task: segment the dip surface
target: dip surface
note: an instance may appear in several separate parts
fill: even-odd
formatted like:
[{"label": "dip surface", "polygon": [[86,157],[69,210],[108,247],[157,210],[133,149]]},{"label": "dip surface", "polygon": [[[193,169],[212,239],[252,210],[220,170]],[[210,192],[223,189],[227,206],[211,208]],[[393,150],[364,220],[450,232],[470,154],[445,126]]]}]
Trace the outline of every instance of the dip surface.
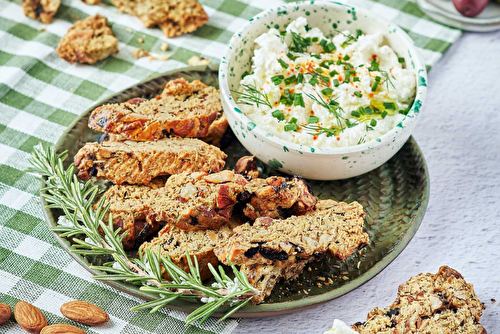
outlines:
[{"label": "dip surface", "polygon": [[273,28],[256,39],[256,49],[252,58],[252,73],[244,75],[240,83],[238,104],[242,112],[260,127],[271,134],[294,143],[321,148],[354,146],[373,140],[393,129],[408,113],[415,96],[416,88],[416,76],[414,72],[404,67],[404,59],[399,57],[388,45],[384,45],[384,34],[365,35],[359,30],[355,33],[339,32],[332,37],[327,37],[317,28],[309,29],[306,18],[300,17],[289,24],[284,32]]}]

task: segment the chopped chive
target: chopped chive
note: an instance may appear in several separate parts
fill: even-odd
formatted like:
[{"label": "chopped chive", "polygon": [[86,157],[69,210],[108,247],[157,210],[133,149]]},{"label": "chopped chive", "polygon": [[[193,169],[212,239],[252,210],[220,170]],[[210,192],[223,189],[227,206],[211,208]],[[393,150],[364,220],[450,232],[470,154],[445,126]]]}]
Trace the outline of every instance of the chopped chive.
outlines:
[{"label": "chopped chive", "polygon": [[319,118],[315,116],[311,115],[310,117],[309,115],[308,124],[314,123],[318,123],[319,122]]},{"label": "chopped chive", "polygon": [[385,111],[384,110],[381,114],[382,119],[386,119],[384,118],[386,117],[388,113]]},{"label": "chopped chive", "polygon": [[297,79],[298,78],[294,75],[293,75],[289,77],[284,79],[285,86],[286,85],[288,85],[296,81]]},{"label": "chopped chive", "polygon": [[242,79],[251,74],[247,71],[246,71],[242,74],[241,79]]},{"label": "chopped chive", "polygon": [[398,57],[398,62],[402,64],[406,63],[405,62],[405,58],[403,57]]},{"label": "chopped chive", "polygon": [[376,91],[380,82],[381,78],[380,76],[376,76],[375,81],[372,87],[371,91],[374,92]]},{"label": "chopped chive", "polygon": [[335,45],[331,42],[329,43],[324,46],[324,50],[327,52],[331,52],[335,50],[336,49]]},{"label": "chopped chive", "polygon": [[303,83],[304,79],[304,75],[301,73],[300,72],[297,76],[297,82],[298,84]]},{"label": "chopped chive", "polygon": [[297,131],[298,129],[298,125],[294,123],[290,124],[286,124],[284,127],[284,131],[288,132],[291,131]]},{"label": "chopped chive", "polygon": [[335,87],[338,87],[340,84],[338,79],[334,79],[334,81],[333,82]]},{"label": "chopped chive", "polygon": [[283,68],[286,69],[288,68],[288,66],[285,61],[281,60],[283,59],[278,59],[278,61]]},{"label": "chopped chive", "polygon": [[362,96],[362,95],[359,91],[355,91],[354,94],[356,96],[359,98],[363,97]]},{"label": "chopped chive", "polygon": [[338,102],[334,100],[330,100],[329,105],[333,106],[337,106],[340,104]]},{"label": "chopped chive", "polygon": [[314,77],[309,80],[309,84],[313,85],[313,86],[319,83],[319,80],[316,78]]},{"label": "chopped chive", "polygon": [[319,65],[324,68],[329,69],[329,65],[327,61],[324,61]]},{"label": "chopped chive", "polygon": [[313,57],[317,59],[321,59],[321,55],[313,54],[311,54],[311,57]]},{"label": "chopped chive", "polygon": [[361,29],[357,29],[356,32],[356,38],[358,38],[363,34]]},{"label": "chopped chive", "polygon": [[352,81],[355,82],[360,82],[360,78],[358,77],[353,77]]},{"label": "chopped chive", "polygon": [[351,115],[355,117],[360,117],[361,115],[361,113],[357,111],[353,111],[352,110]]},{"label": "chopped chive", "polygon": [[326,88],[321,91],[323,95],[330,95],[333,91],[334,90],[330,88]]},{"label": "chopped chive", "polygon": [[339,73],[335,70],[332,71],[328,74],[332,77],[338,74]]},{"label": "chopped chive", "polygon": [[377,59],[373,59],[371,63],[371,65],[369,69],[369,71],[380,71],[379,64],[376,60]]},{"label": "chopped chive", "polygon": [[285,31],[281,31],[280,34],[282,36],[286,36],[287,32]]},{"label": "chopped chive", "polygon": [[344,61],[346,61],[350,60],[350,56],[346,55],[343,57]]},{"label": "chopped chive", "polygon": [[342,64],[342,60],[340,59],[338,59],[336,63],[336,65],[341,65]]},{"label": "chopped chive", "polygon": [[321,46],[325,47],[328,42],[328,41],[324,39],[323,38],[319,44]]},{"label": "chopped chive", "polygon": [[406,116],[406,114],[407,116],[410,110],[410,108],[407,108],[403,110],[399,110],[399,113]]},{"label": "chopped chive", "polygon": [[317,37],[313,37],[312,40],[312,42],[318,42],[319,38]]},{"label": "chopped chive", "polygon": [[283,121],[285,118],[283,112],[279,110],[276,110],[272,112],[272,116],[276,118],[280,121]]},{"label": "chopped chive", "polygon": [[396,110],[396,106],[394,102],[384,102],[383,105],[386,110]]},{"label": "chopped chive", "polygon": [[377,121],[374,119],[373,118],[370,122],[370,124],[373,128],[374,127],[377,125]]},{"label": "chopped chive", "polygon": [[292,54],[293,53],[288,52],[287,55],[288,58],[293,61],[299,57]]},{"label": "chopped chive", "polygon": [[366,114],[373,114],[373,112],[372,108],[368,106],[369,107],[365,107],[364,110]]},{"label": "chopped chive", "polygon": [[300,94],[294,94],[294,99],[293,104],[294,106],[298,106],[305,107],[305,105],[303,99],[302,94],[298,93]]},{"label": "chopped chive", "polygon": [[321,73],[323,73],[323,69],[319,68],[316,68],[316,72]]},{"label": "chopped chive", "polygon": [[273,84],[277,85],[281,84],[281,83],[284,78],[284,76],[282,75],[276,75],[272,77],[271,78],[271,79],[273,83]]}]

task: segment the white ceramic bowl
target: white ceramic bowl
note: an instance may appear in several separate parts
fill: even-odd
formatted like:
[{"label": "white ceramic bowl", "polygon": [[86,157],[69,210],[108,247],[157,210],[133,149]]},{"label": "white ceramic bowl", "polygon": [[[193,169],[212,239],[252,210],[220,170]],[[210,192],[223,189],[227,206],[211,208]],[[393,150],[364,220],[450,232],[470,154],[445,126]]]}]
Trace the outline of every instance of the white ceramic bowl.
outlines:
[{"label": "white ceramic bowl", "polygon": [[[223,107],[232,130],[244,147],[261,160],[286,173],[300,175],[306,178],[320,180],[330,180],[350,178],[370,171],[380,166],[392,157],[408,139],[415,126],[425,98],[427,87],[427,75],[425,66],[421,61],[412,40],[401,28],[372,14],[368,11],[335,2],[312,1],[288,4],[262,12],[253,18],[232,37],[225,55],[222,59],[219,70],[219,81]],[[326,35],[333,33],[335,29],[354,32],[359,29],[368,34],[380,32],[385,35],[385,42],[395,50],[399,56],[404,56],[407,68],[413,69],[416,73],[417,87],[416,97],[409,113],[398,126],[379,138],[360,145],[342,148],[315,148],[290,142],[276,137],[260,128],[239,110],[231,90],[239,90],[239,82],[244,72],[250,70],[255,38],[277,25],[283,27],[300,16],[306,16],[311,27],[318,27]]]}]

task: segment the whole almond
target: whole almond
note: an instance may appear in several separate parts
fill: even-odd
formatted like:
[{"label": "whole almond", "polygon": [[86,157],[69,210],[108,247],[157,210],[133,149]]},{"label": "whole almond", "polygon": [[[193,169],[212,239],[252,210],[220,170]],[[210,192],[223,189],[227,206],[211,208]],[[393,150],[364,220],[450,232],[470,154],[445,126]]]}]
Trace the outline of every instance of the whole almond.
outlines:
[{"label": "whole almond", "polygon": [[63,315],[72,320],[90,326],[102,324],[106,322],[110,319],[108,314],[104,310],[97,306],[93,304],[87,302],[81,301],[72,301],[62,305],[60,310]]},{"label": "whole almond", "polygon": [[10,306],[6,304],[0,303],[0,325],[6,322],[10,319],[11,315],[11,310]]},{"label": "whole almond", "polygon": [[86,334],[86,332],[79,328],[71,325],[65,324],[55,324],[53,325],[47,326],[43,328],[40,334]]},{"label": "whole almond", "polygon": [[30,333],[34,333],[38,334],[44,327],[48,325],[47,320],[43,313],[36,307],[28,303],[23,301],[19,301],[14,308],[14,315],[17,322],[24,330]]}]

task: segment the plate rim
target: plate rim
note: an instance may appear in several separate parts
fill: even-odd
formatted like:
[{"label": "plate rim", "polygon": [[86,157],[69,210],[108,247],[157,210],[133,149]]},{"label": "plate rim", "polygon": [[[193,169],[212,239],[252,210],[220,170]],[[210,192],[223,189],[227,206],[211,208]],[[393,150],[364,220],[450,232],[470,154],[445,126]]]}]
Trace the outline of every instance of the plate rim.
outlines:
[{"label": "plate rim", "polygon": [[[422,200],[417,202],[418,207],[410,218],[411,224],[404,236],[393,246],[392,250],[373,266],[359,277],[340,287],[324,293],[297,300],[247,306],[232,314],[230,318],[250,318],[274,316],[296,312],[317,306],[342,296],[358,288],[372,279],[380,273],[401,254],[416,234],[424,218],[428,206],[430,193],[430,180],[428,167],[424,156],[419,146],[411,135],[407,142],[413,142],[422,160],[422,165],[425,172],[425,182]],[[78,116],[67,128],[54,145],[54,150],[58,152],[68,135],[81,120],[104,102],[116,97],[133,87],[138,86],[157,79],[177,73],[188,72],[203,72],[208,71],[217,72],[217,69],[211,69],[207,66],[198,66],[194,67],[184,67],[168,71],[148,77],[144,80],[100,100]],[[44,219],[49,229],[63,249],[80,265],[94,276],[104,273],[90,268],[90,264],[86,259],[71,251],[72,247],[69,241],[50,228],[58,225],[51,211],[47,206],[47,202],[42,196],[46,191],[40,190],[40,198]],[[123,282],[111,281],[99,281],[119,291],[145,301],[151,300],[156,296],[139,290],[137,286]],[[199,307],[198,303],[181,300],[177,300],[166,306],[168,308],[185,312],[191,312]],[[225,307],[212,315],[220,318],[229,308]]]}]

